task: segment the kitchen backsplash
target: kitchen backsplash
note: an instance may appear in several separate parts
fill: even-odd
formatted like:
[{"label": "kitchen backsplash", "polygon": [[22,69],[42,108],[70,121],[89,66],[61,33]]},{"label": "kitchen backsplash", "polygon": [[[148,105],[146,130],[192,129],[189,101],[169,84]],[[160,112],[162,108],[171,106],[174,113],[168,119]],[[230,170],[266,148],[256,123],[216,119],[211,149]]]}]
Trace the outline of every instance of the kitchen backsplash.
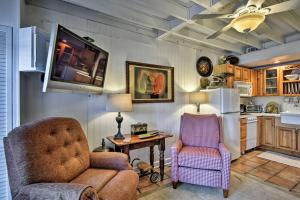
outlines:
[{"label": "kitchen backsplash", "polygon": [[287,111],[300,112],[300,97],[284,97],[274,96],[270,96],[268,97],[261,97],[245,98],[241,98],[240,102],[242,103],[240,104],[248,104],[250,101],[251,100],[257,105],[262,105],[265,107],[267,103],[271,102],[272,101],[277,103],[280,105],[280,109],[282,112]]}]

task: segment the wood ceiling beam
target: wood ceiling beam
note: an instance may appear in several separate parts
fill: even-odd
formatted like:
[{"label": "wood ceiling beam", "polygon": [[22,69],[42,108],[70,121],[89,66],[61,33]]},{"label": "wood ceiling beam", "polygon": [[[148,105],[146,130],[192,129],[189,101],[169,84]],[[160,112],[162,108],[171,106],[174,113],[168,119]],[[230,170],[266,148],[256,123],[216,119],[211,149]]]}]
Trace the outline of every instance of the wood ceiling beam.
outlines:
[{"label": "wood ceiling beam", "polygon": [[298,20],[296,16],[294,16],[294,11],[289,11],[291,12],[287,12],[279,13],[278,16],[286,23],[299,32],[300,32],[300,23],[299,18]]},{"label": "wood ceiling beam", "polygon": [[189,15],[189,9],[185,7],[175,3],[175,2],[168,0],[163,0],[165,1],[159,0],[123,0],[121,1],[117,0],[113,0],[116,1],[121,2],[126,5],[126,3],[129,7],[134,8],[138,10],[143,11],[147,10],[148,14],[154,11],[156,11],[169,15],[173,16],[179,19],[184,20],[188,19]]},{"label": "wood ceiling beam", "polygon": [[[136,24],[134,23],[130,23],[124,20],[108,15],[101,13],[97,11],[93,10],[83,7],[75,5],[59,0],[26,0],[27,4],[46,9],[51,10],[69,15],[89,20],[93,22],[99,23],[107,25],[124,30],[148,36],[153,38],[157,37],[157,33],[154,32],[152,28],[142,28],[142,26],[141,25],[138,29]],[[54,23],[58,21],[50,21]]]},{"label": "wood ceiling beam", "polygon": [[172,32],[172,34],[185,39],[199,43],[217,48],[223,50],[231,51],[237,53],[241,54],[243,53],[242,48],[243,47],[235,44],[231,44],[227,42],[222,41],[217,39],[213,40],[210,40],[206,39],[207,35],[193,31],[187,28],[185,28],[177,32]]},{"label": "wood ceiling beam", "polygon": [[211,1],[212,0],[191,0],[195,3],[201,6],[202,6],[208,10],[206,11],[213,12],[218,12],[224,8],[225,6],[235,1],[238,1],[236,0],[220,0],[214,4],[212,6]]},{"label": "wood ceiling beam", "polygon": [[81,0],[62,0],[69,3],[70,3],[87,8],[93,10],[122,19],[148,28],[155,28],[162,31],[169,31],[170,29],[169,22],[166,20],[161,19],[145,15],[145,14],[133,11],[128,8],[119,6],[115,4],[109,2],[107,2],[112,0],[91,0],[87,1]]},{"label": "wood ceiling beam", "polygon": [[[212,0],[191,0],[195,3],[196,3],[195,5],[189,8],[189,18],[185,20],[181,23],[184,23],[184,25],[181,24],[180,26],[176,28],[176,31],[180,30],[181,28],[186,27],[188,24],[195,23],[190,20],[195,14],[200,14],[207,13],[208,10],[205,9],[209,8],[211,10],[215,10],[215,12],[222,8],[229,3],[237,0],[221,0],[213,5],[210,5],[210,1]],[[162,39],[175,31],[172,30],[176,27],[172,27],[170,31],[159,35],[158,38],[158,39]],[[217,31],[216,29],[215,31]]]},{"label": "wood ceiling beam", "polygon": [[263,35],[269,39],[279,44],[283,44],[284,42],[284,38],[282,34],[280,34],[280,32],[274,28],[272,28],[276,26],[269,21],[267,20],[259,26],[255,31],[256,32],[262,35]]}]

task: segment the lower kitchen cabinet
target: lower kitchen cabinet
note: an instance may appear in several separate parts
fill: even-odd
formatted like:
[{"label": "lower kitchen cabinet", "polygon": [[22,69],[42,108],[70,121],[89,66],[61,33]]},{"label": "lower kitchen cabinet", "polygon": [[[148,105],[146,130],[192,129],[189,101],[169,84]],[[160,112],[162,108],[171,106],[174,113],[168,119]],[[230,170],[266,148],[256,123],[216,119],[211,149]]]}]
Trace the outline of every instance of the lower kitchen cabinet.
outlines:
[{"label": "lower kitchen cabinet", "polygon": [[263,117],[262,122],[261,130],[262,138],[262,145],[273,147],[275,147],[275,135],[276,137],[275,130],[275,118],[273,117]]},{"label": "lower kitchen cabinet", "polygon": [[281,127],[277,127],[276,138],[276,148],[292,151],[296,151],[297,149],[297,140],[296,129],[294,128]]},{"label": "lower kitchen cabinet", "polygon": [[240,148],[241,154],[244,154],[246,150],[247,144],[247,120],[244,118],[243,117],[240,121]]},{"label": "lower kitchen cabinet", "polygon": [[296,133],[297,135],[297,151],[300,152],[300,129],[298,129]]},{"label": "lower kitchen cabinet", "polygon": [[263,117],[257,117],[257,144],[255,145],[259,146],[262,145],[262,129],[263,121]]}]

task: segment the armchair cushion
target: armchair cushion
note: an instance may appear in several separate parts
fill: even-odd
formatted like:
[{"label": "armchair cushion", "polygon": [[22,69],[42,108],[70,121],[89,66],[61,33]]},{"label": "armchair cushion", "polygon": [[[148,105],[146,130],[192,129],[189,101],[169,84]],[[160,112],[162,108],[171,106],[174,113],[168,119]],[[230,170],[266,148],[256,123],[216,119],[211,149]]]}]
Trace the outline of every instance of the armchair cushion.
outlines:
[{"label": "armchair cushion", "polygon": [[130,167],[128,160],[128,156],[126,154],[115,152],[94,152],[90,153],[90,166],[93,168],[111,169],[118,170],[126,170],[131,169],[131,165]]},{"label": "armchair cushion", "polygon": [[87,185],[92,186],[97,192],[103,188],[118,172],[115,170],[103,169],[99,169],[89,168],[84,172],[73,180],[72,179],[71,183],[75,183]]},{"label": "armchair cushion", "polygon": [[223,165],[222,163],[222,159],[218,149],[205,147],[198,147],[184,146],[181,150],[178,156],[178,165],[180,166],[193,168],[198,169],[200,169],[221,170]]},{"label": "armchair cushion", "polygon": [[11,186],[14,194],[17,190],[16,186],[44,182],[69,182],[89,167],[89,151],[88,144],[83,131],[78,121],[68,118],[48,118],[48,119],[38,121],[18,127],[11,131],[5,140],[7,157],[9,158],[13,158],[14,168],[8,168],[8,172],[9,176],[17,172],[18,176],[13,179]]},{"label": "armchair cushion", "polygon": [[87,185],[70,183],[37,183],[35,184],[30,184],[23,187],[21,189],[17,195],[14,199],[19,200],[30,200],[34,199],[45,200],[66,200],[73,199],[88,200],[86,199],[93,200],[98,200],[98,197],[96,191],[91,187]]},{"label": "armchair cushion", "polygon": [[185,112],[185,114],[181,116],[181,120],[180,135],[183,145],[189,146],[208,147],[214,148],[218,148],[218,147],[220,140],[220,130],[218,117],[214,114],[206,115],[200,115],[186,114]]},{"label": "armchair cushion", "polygon": [[136,190],[139,180],[138,174],[132,170],[123,170],[118,173],[112,180],[105,185],[103,189],[99,192],[98,193],[99,198],[105,200],[132,200],[136,199]]}]

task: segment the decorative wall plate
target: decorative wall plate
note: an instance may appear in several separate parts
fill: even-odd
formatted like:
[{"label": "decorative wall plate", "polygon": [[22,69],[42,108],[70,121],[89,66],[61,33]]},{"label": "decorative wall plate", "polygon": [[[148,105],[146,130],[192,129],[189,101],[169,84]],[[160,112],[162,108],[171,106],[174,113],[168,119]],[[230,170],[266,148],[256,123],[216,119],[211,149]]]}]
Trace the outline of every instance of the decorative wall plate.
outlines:
[{"label": "decorative wall plate", "polygon": [[207,77],[208,77],[212,74],[213,70],[213,66],[211,61],[208,57],[202,56],[204,57],[200,57],[197,62],[196,65],[197,72],[198,72],[200,76]]}]

